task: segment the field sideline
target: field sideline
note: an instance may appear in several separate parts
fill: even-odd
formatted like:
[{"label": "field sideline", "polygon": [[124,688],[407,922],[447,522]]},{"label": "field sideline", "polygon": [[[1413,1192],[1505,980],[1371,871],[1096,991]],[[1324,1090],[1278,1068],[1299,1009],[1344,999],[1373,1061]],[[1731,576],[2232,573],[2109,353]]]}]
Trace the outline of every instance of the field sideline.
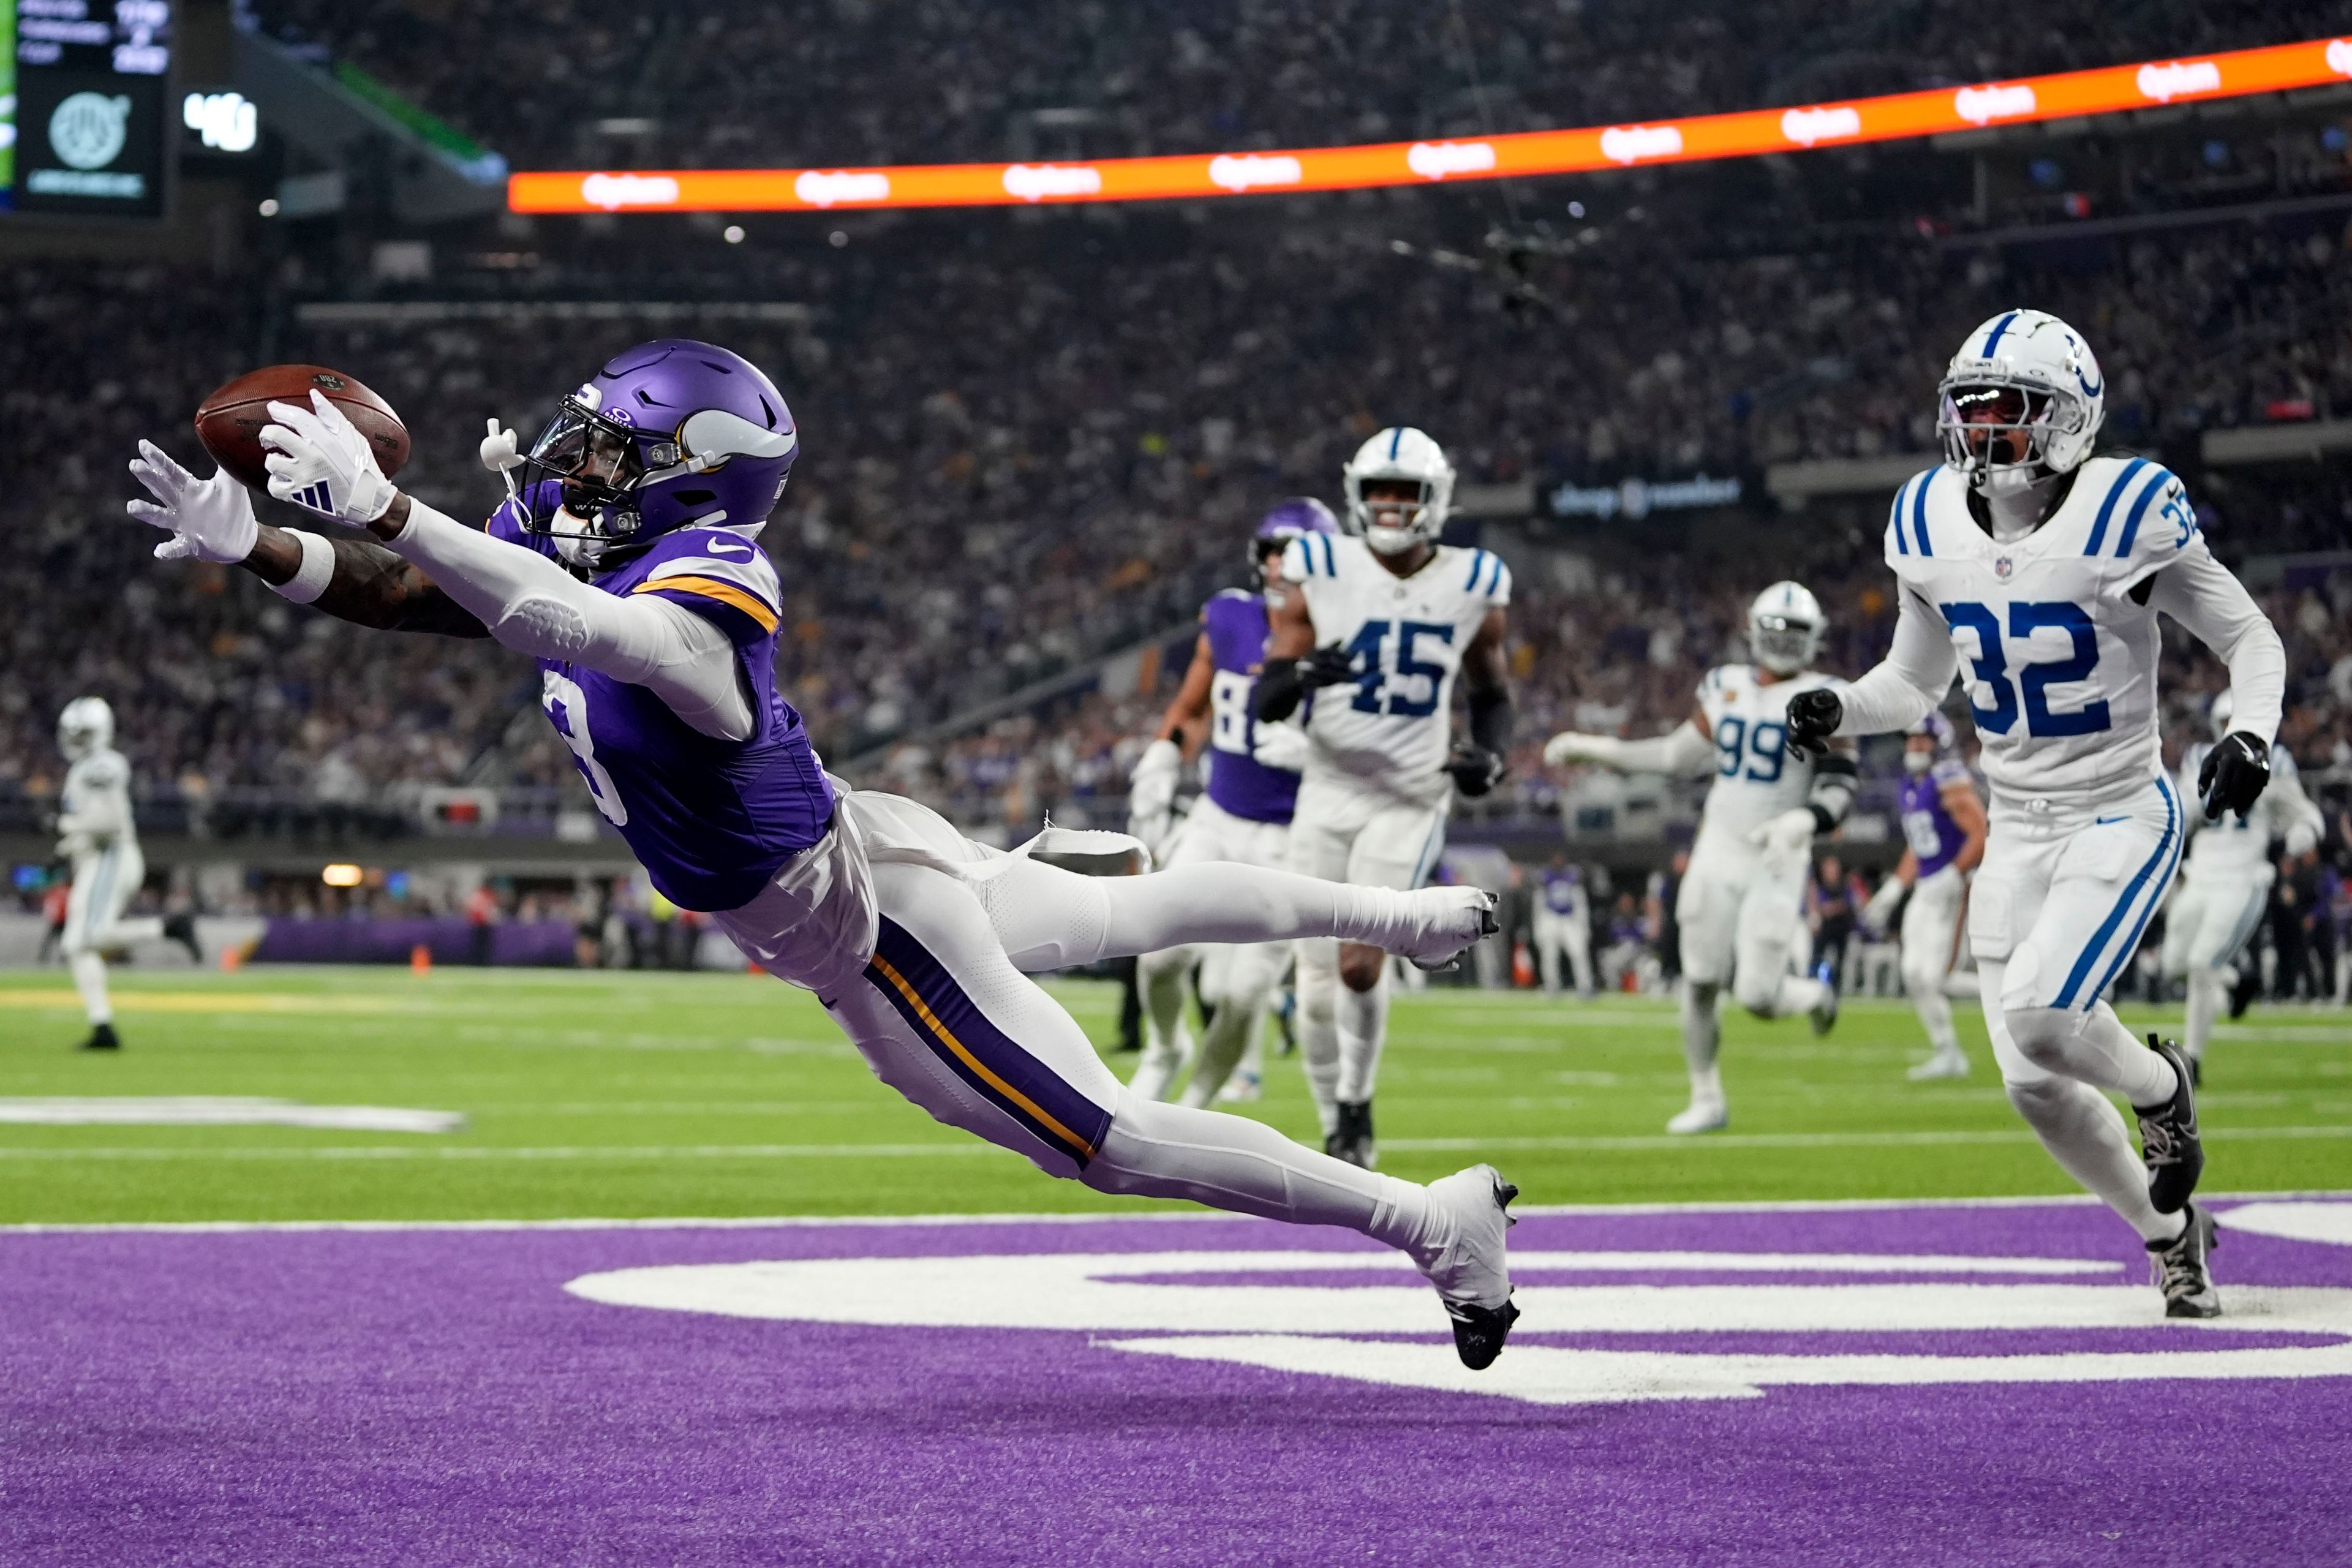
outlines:
[{"label": "field sideline", "polygon": [[[393,1133],[273,1126],[45,1125],[0,1121],[0,1223],[1041,1213],[1129,1209],[932,1122],[872,1079],[811,997],[758,976],[285,968],[222,975],[117,973],[121,1057],[71,1052],[84,1027],[60,971],[0,973],[0,1097],[255,1096],[316,1105],[402,1107],[463,1113],[455,1133]],[[1924,1048],[1908,1007],[1889,1001],[1852,1004],[1832,1037],[1817,1041],[1802,1025],[1727,1016],[1724,1061],[1735,1121],[1730,1134],[1685,1141],[1660,1132],[1685,1091],[1672,1006],[1619,996],[1593,1004],[1448,989],[1400,996],[1378,1106],[1386,1170],[1422,1179],[1483,1157],[1500,1163],[1536,1205],[2059,1194],[2072,1190],[2005,1105],[1972,1007],[1959,1010],[1978,1075],[1962,1084],[1907,1084],[1902,1068]],[[2352,1017],[2326,1011],[2258,1010],[2216,1040],[2203,1109],[2215,1188],[2242,1193],[2352,1186]],[[1274,1061],[1260,1116],[1297,1137],[1314,1122],[1295,1063]],[[1100,1044],[1112,1038],[1117,992],[1107,984],[1072,981],[1055,989]],[[2177,1013],[2126,1013],[2136,1027],[2170,1026]]]}]

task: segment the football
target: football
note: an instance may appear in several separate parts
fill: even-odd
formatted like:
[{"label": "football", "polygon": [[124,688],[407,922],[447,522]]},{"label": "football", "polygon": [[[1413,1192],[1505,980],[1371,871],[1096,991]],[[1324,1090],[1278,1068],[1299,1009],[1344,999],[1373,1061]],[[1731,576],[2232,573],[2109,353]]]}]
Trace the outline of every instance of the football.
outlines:
[{"label": "football", "polygon": [[271,421],[267,406],[272,400],[307,405],[313,388],[324,394],[369,440],[384,476],[396,474],[410,457],[410,437],[398,416],[383,399],[347,374],[315,364],[289,363],[268,366],[247,373],[220,386],[204,399],[194,416],[195,430],[205,448],[219,464],[249,487],[266,490],[268,477],[259,435]]}]

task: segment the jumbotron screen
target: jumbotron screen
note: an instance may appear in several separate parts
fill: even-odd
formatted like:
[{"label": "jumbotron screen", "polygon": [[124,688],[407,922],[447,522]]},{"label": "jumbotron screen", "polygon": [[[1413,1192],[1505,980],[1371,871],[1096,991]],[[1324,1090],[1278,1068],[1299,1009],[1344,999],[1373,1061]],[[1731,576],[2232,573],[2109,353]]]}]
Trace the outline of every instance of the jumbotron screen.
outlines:
[{"label": "jumbotron screen", "polygon": [[7,78],[0,80],[0,167],[6,203],[18,212],[149,218],[163,212],[166,182],[166,83],[171,63],[173,9],[170,0],[0,0],[0,41],[5,41]]}]

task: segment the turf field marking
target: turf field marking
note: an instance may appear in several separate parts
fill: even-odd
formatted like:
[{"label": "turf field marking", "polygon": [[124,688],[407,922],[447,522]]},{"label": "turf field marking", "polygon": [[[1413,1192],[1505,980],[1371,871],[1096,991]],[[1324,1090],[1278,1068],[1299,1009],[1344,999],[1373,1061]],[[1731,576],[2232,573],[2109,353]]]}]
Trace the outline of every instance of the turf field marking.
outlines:
[{"label": "turf field marking", "polygon": [[282,1100],[254,1097],[180,1096],[169,1097],[65,1097],[0,1098],[0,1123],[52,1126],[122,1125],[194,1126],[271,1125],[350,1131],[447,1133],[463,1130],[467,1118],[457,1112],[373,1106],[306,1105]]},{"label": "turf field marking", "polygon": [[[337,1219],[89,1222],[26,1222],[0,1225],[0,1237],[110,1233],[184,1235],[339,1232],[499,1232],[624,1230],[751,1230],[774,1228],[925,1227],[1120,1224],[1275,1224],[1207,1210],[1121,1208],[1074,1213],[940,1213],[903,1215],[603,1216],[488,1219]],[[1515,1205],[1512,1212],[1521,1215],[1602,1216],[1868,1213],[1898,1210],[1958,1210],[2096,1206],[2101,1201],[2085,1193],[1941,1198],[1885,1198]],[[2200,1195],[2203,1202],[2242,1205],[2352,1200],[2352,1190],[2319,1189],[2273,1192],[2217,1192]],[[1368,1245],[1353,1256],[1376,1261],[1385,1253]],[[2233,1208],[2218,1214],[2224,1226],[2232,1224]]]},{"label": "turf field marking", "polygon": [[[238,1013],[317,1013],[379,1015],[434,1012],[431,1005],[404,999],[345,994],[241,992],[153,991],[117,988],[111,993],[115,1009],[125,1012],[170,1014]],[[72,989],[22,989],[0,987],[0,1007],[33,1010],[80,1010],[83,1004]]]},{"label": "turf field marking", "polygon": [[[0,1161],[171,1161],[442,1160],[562,1162],[971,1157],[1005,1152],[981,1141],[930,1143],[860,1144],[856,1143],[558,1146],[540,1147],[381,1145],[301,1147],[0,1146]],[[2034,1134],[2021,1130],[1948,1131],[1624,1136],[1621,1137],[1522,1137],[1383,1140],[1383,1147],[1393,1151],[1446,1152],[1498,1150],[1599,1152],[1663,1148],[1695,1152],[1751,1148],[1886,1147],[2033,1143]],[[2207,1129],[2206,1141],[2352,1140],[2352,1125]]]}]

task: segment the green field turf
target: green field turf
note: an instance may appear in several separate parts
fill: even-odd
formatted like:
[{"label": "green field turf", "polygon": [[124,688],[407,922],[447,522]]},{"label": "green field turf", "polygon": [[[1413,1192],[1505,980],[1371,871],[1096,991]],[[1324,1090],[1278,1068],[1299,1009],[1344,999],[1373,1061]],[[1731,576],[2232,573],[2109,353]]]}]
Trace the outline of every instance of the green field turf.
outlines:
[{"label": "green field turf", "polygon": [[[0,1097],[232,1095],[463,1111],[470,1122],[455,1135],[364,1133],[280,1128],[0,1125],[0,1222],[893,1214],[1102,1209],[1108,1201],[934,1123],[874,1079],[809,996],[761,977],[710,975],[283,968],[221,974],[118,974],[120,1056],[74,1053],[84,1026],[61,972],[0,973]],[[1685,1099],[1677,1033],[1669,1004],[1616,997],[1593,1005],[1448,988],[1400,996],[1377,1107],[1386,1170],[1417,1178],[1493,1159],[1538,1203],[2032,1194],[2071,1190],[2005,1106],[1971,1005],[1958,1008],[1979,1075],[1964,1084],[1910,1085],[1901,1070],[1924,1047],[1908,1008],[1890,1001],[1852,1004],[1832,1037],[1816,1040],[1802,1023],[1727,1019],[1724,1064],[1735,1117],[1730,1135],[1669,1140],[1660,1129]],[[2213,1188],[2238,1191],[2352,1187],[2352,1015],[2260,1009],[2216,1040],[2203,1107]],[[1276,1060],[1260,1115],[1295,1136],[1312,1132],[1312,1112],[1295,1062]],[[1118,994],[1108,985],[1074,981],[1055,989],[1100,1044],[1110,1041]]]}]

